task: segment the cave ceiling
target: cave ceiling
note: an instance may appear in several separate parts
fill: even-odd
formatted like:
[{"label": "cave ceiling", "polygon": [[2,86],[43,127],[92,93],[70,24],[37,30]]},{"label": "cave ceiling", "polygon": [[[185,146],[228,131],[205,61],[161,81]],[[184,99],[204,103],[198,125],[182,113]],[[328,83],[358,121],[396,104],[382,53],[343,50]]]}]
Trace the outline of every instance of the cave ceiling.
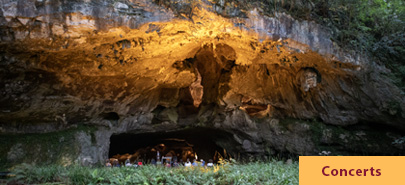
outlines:
[{"label": "cave ceiling", "polygon": [[209,122],[219,119],[224,112],[243,111],[252,117],[264,117],[308,119],[319,119],[328,124],[349,125],[365,121],[372,121],[404,129],[404,98],[395,86],[377,75],[382,69],[371,68],[368,59],[345,52],[330,40],[327,30],[312,22],[295,20],[286,14],[270,17],[262,15],[258,9],[243,11],[233,6],[235,14],[221,15],[209,1],[194,6],[179,3],[167,6],[155,2],[131,0],[115,3],[105,6],[83,1],[80,7],[73,2],[58,1],[12,2],[4,2],[0,18],[1,30],[1,80],[0,117],[2,124],[16,127],[20,125],[89,123],[94,124],[106,124],[116,119],[122,124],[136,125],[149,124],[155,120],[163,120],[167,118],[159,118],[159,113],[164,112],[169,121],[176,122],[189,115],[203,115],[206,107],[215,107],[215,111],[206,116]]}]

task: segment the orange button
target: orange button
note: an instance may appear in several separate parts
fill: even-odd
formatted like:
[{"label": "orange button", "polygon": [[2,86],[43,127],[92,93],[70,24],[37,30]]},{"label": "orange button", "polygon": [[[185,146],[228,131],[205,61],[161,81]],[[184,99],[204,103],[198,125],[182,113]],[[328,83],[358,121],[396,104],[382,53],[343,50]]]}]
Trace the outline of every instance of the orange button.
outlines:
[{"label": "orange button", "polygon": [[299,156],[299,185],[358,185],[383,185],[387,184],[392,185],[405,185],[405,156]]}]

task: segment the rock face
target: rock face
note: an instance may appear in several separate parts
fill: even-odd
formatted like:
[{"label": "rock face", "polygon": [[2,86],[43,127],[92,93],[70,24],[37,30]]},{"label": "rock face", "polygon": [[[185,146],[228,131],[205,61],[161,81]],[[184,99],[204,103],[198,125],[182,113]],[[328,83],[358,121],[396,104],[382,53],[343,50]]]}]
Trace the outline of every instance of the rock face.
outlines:
[{"label": "rock face", "polygon": [[[405,131],[405,95],[382,74],[390,71],[363,56],[346,51],[332,42],[328,30],[312,22],[295,20],[287,14],[280,13],[272,17],[266,15],[258,8],[246,10],[238,8],[237,4],[214,4],[210,1],[152,1],[136,0],[117,1],[107,0],[94,1],[80,0],[73,1],[57,0],[2,0],[0,10],[0,66],[0,131],[4,133],[40,133],[63,130],[76,125],[86,124],[109,130],[97,135],[96,144],[84,143],[80,146],[99,152],[101,156],[93,156],[88,153],[81,153],[80,157],[89,163],[95,163],[108,156],[109,138],[112,134],[127,133],[168,132],[189,127],[207,127],[223,130],[233,134],[233,138],[240,146],[228,146],[226,142],[217,142],[218,146],[241,151],[246,154],[272,154],[276,151],[300,154],[317,154],[322,146],[337,146],[330,150],[358,152],[367,151],[373,154],[395,154],[401,152],[390,143],[403,136],[399,132]],[[363,130],[372,132],[380,130],[378,135],[387,139],[376,142],[370,140],[374,135],[355,135]],[[13,154],[22,148],[17,144],[8,152],[10,160],[19,157]],[[80,140],[89,140],[87,135],[79,134]],[[286,118],[294,118],[296,121],[282,121]],[[375,127],[384,127],[393,129],[381,130]],[[314,123],[300,120],[319,120]]]}]

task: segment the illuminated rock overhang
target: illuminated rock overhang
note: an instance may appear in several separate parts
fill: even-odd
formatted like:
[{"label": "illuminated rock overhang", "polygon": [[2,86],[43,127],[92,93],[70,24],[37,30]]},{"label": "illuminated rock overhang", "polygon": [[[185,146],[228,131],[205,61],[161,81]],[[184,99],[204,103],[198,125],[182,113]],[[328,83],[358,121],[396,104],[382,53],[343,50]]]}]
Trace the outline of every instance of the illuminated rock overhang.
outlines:
[{"label": "illuminated rock overhang", "polygon": [[[312,22],[298,21],[284,14],[272,18],[261,15],[257,9],[246,11],[246,17],[223,17],[214,12],[208,3],[201,3],[190,10],[191,14],[181,13],[175,15],[172,11],[144,1],[136,1],[141,8],[139,11],[151,14],[147,19],[137,15],[129,16],[134,7],[121,3],[114,3],[115,17],[102,13],[103,9],[89,13],[87,9],[56,16],[49,14],[18,15],[3,11],[2,24],[14,29],[12,36],[3,38],[2,47],[4,51],[3,63],[15,66],[10,72],[21,67],[36,74],[32,76],[19,74],[21,79],[35,81],[34,85],[48,84],[25,92],[47,98],[36,102],[34,97],[17,97],[14,102],[9,101],[11,94],[4,97],[3,120],[14,120],[32,115],[40,122],[73,122],[78,120],[98,124],[106,120],[104,115],[111,113],[117,114],[121,122],[131,124],[141,120],[139,114],[145,115],[147,122],[152,121],[150,113],[159,106],[167,108],[178,107],[184,99],[181,92],[196,82],[200,72],[203,91],[200,104],[195,99],[202,94],[192,95],[194,108],[214,103],[226,110],[244,110],[252,116],[265,117],[269,116],[292,117],[306,119],[319,118],[328,123],[339,125],[354,124],[362,120],[384,119],[392,114],[398,114],[385,105],[391,100],[379,96],[386,92],[379,90],[372,95],[357,85],[366,83],[362,76],[368,69],[367,60],[361,57],[348,54],[330,41],[326,30]],[[402,115],[386,123],[403,128],[399,123]],[[400,102],[400,107],[404,107],[403,102],[396,96],[391,96]],[[373,97],[377,99],[366,98],[362,96]],[[50,113],[48,108],[55,108]],[[381,111],[381,107],[389,110]]]}]

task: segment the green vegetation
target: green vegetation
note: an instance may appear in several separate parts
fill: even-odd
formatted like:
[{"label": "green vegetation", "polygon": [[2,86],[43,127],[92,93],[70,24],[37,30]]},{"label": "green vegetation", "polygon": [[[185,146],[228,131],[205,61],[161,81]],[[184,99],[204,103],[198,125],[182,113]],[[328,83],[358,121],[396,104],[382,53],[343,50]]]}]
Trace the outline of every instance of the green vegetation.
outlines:
[{"label": "green vegetation", "polygon": [[13,170],[15,177],[10,180],[27,183],[49,183],[72,184],[298,184],[298,162],[287,164],[281,161],[273,161],[267,162],[254,162],[246,164],[225,164],[208,169],[198,167],[194,168],[188,168],[182,167],[174,168],[170,168],[151,166],[147,165],[139,168],[129,167],[113,168],[101,167],[95,168],[79,166],[71,166],[67,167],[57,166],[33,166],[25,164],[17,167]]},{"label": "green vegetation", "polygon": [[332,35],[332,39],[342,47],[368,55],[375,60],[383,63],[394,72],[389,75],[400,88],[405,91],[405,62],[402,57],[405,56],[405,2],[401,0],[360,0],[356,1],[350,0],[339,0],[333,1],[323,0],[301,1],[302,4],[306,4],[303,9],[299,6],[289,5],[282,0],[273,0],[274,7],[283,7],[293,13],[294,16],[315,21],[328,27],[331,31]]},{"label": "green vegetation", "polygon": [[243,9],[248,10],[258,6],[262,8],[266,15],[273,16],[278,12],[285,12],[291,15],[296,19],[303,20],[314,21],[328,28],[332,34],[332,40],[347,51],[368,56],[372,60],[382,63],[391,69],[392,73],[387,74],[393,81],[398,86],[405,92],[405,60],[402,59],[405,54],[405,1],[401,0],[304,0],[257,0],[253,1],[247,0],[239,0],[235,1],[231,0],[213,0],[213,2],[219,5],[230,6],[233,2]]}]

